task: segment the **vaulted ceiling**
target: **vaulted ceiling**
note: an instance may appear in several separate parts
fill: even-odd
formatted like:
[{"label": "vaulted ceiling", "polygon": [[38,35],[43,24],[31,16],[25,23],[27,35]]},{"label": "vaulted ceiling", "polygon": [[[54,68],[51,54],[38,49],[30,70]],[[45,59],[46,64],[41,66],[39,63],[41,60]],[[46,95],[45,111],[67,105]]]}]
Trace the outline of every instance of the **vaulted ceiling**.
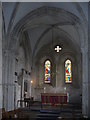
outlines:
[{"label": "vaulted ceiling", "polygon": [[[3,12],[5,28],[6,35],[13,31],[17,25],[21,24],[21,29],[28,34],[28,38],[30,42],[30,46],[32,51],[32,53],[36,54],[40,49],[42,46],[48,44],[52,39],[52,30],[53,32],[53,36],[54,42],[60,41],[67,44],[68,43],[67,40],[69,41],[70,39],[71,44],[75,42],[76,47],[81,45],[80,37],[76,27],[77,27],[77,24],[81,24],[83,21],[86,22],[88,21],[88,4],[86,3],[74,3],[54,2],[38,2],[40,3],[34,2],[27,2],[21,3],[11,2],[9,3],[3,3]],[[51,9],[52,9],[53,15],[50,12],[49,14],[49,10],[48,10],[47,15],[43,9],[44,8],[47,9]],[[35,13],[36,11],[37,16],[33,17],[34,18],[30,17],[34,13]],[[42,14],[39,13],[42,11]],[[69,47],[71,46],[70,44]],[[42,9],[40,9],[41,7]],[[60,13],[59,11],[60,9]],[[73,44],[72,46],[74,46]]]}]

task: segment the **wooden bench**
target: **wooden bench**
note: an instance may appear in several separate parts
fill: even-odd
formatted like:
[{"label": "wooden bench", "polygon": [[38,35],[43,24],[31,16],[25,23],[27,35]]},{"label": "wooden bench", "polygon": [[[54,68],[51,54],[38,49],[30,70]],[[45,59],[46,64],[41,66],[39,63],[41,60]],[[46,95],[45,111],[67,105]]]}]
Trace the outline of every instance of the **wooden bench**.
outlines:
[{"label": "wooden bench", "polygon": [[3,110],[2,113],[2,119],[5,118],[19,118],[19,116],[21,112],[21,110],[19,109],[14,109],[16,110],[7,111]]}]

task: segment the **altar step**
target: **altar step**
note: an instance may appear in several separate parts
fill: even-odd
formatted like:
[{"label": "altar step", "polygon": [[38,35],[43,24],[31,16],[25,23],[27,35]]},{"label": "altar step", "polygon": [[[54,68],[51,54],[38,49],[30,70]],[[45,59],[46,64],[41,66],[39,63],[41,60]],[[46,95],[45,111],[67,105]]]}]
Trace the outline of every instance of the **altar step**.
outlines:
[{"label": "altar step", "polygon": [[57,120],[57,117],[50,117],[46,116],[48,117],[37,117],[37,119],[35,120]]},{"label": "altar step", "polygon": [[42,114],[38,114],[37,119],[38,120],[57,120],[57,118],[61,115],[59,114],[53,114],[45,113],[47,114],[44,113],[40,113]]},{"label": "altar step", "polygon": [[83,120],[82,115],[82,114],[81,110],[74,110],[67,108],[69,109],[55,110],[47,110],[49,109],[45,110],[40,110],[40,112],[37,117],[37,120],[63,120],[72,119],[70,120],[75,119],[75,120],[82,119]]},{"label": "altar step", "polygon": [[41,108],[40,113],[44,113],[53,114],[60,114],[61,111],[60,110],[56,110],[50,109],[52,110],[48,109],[42,109]]}]

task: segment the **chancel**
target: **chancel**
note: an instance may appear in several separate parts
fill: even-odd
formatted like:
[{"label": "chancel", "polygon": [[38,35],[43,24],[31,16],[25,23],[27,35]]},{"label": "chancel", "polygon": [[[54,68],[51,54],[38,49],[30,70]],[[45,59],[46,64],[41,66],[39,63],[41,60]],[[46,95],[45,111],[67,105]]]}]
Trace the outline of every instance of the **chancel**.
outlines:
[{"label": "chancel", "polygon": [[21,118],[41,120],[45,119],[56,120],[68,118],[78,118],[82,119],[86,118],[90,118],[90,73],[90,42],[88,33],[89,33],[88,25],[89,23],[89,12],[90,10],[88,2],[67,2],[69,3],[63,2],[6,2],[2,2],[2,5],[0,2],[0,20],[3,20],[0,23],[0,34],[2,38],[0,36],[0,63],[2,60],[2,69],[0,64],[0,71],[3,73],[0,73],[0,86],[0,107],[2,111],[2,118]]}]

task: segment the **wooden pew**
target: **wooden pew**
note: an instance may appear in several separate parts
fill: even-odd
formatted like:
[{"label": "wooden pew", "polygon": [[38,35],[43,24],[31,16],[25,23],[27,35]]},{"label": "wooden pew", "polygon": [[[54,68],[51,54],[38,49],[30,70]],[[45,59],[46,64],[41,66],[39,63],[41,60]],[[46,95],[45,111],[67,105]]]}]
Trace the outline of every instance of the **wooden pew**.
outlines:
[{"label": "wooden pew", "polygon": [[2,119],[7,118],[19,118],[20,116],[21,110],[19,109],[14,109],[16,110],[7,111],[3,110],[2,113]]}]

